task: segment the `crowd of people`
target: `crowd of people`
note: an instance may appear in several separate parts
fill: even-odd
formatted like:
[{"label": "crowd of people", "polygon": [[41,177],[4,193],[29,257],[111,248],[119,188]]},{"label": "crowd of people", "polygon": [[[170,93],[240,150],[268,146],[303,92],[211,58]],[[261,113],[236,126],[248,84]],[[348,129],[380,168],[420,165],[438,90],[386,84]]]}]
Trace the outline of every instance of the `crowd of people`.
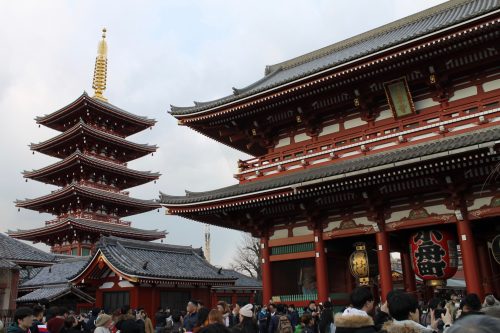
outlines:
[{"label": "crowd of people", "polygon": [[12,324],[7,328],[6,333],[182,333],[186,332],[201,333],[435,333],[481,333],[500,332],[500,302],[491,295],[487,296],[482,304],[477,294],[467,294],[462,300],[454,293],[448,300],[437,298],[432,299],[425,305],[420,304],[414,296],[402,291],[391,291],[387,296],[387,300],[379,306],[375,306],[375,300],[369,288],[359,286],[350,294],[350,305],[335,315],[332,302],[317,303],[312,300],[305,309],[296,309],[295,305],[275,304],[271,303],[263,306],[246,305],[242,307],[219,302],[216,308],[208,309],[199,301],[189,301],[185,311],[174,311],[159,308],[155,315],[155,326],[143,308],[133,310],[128,306],[124,306],[110,314],[100,309],[94,309],[88,314],[83,313],[78,315],[64,307],[51,307],[47,309],[38,305],[32,308],[21,307],[16,310]]}]

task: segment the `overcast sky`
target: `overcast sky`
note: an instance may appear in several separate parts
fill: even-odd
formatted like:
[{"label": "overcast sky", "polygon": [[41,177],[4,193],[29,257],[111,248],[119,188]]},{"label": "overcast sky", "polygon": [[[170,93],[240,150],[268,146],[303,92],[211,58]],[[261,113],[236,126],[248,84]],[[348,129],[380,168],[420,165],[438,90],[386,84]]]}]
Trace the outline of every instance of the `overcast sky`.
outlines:
[{"label": "overcast sky", "polygon": [[[131,195],[141,198],[157,198],[160,190],[170,194],[183,194],[184,190],[203,191],[233,184],[237,158],[248,158],[243,154],[213,141],[185,127],[178,126],[176,120],[167,113],[170,104],[181,106],[192,105],[192,101],[211,100],[232,93],[231,87],[244,87],[262,77],[265,67],[317,49],[443,2],[438,0],[413,0],[241,1],[40,1],[0,1],[0,152],[0,232],[18,228],[25,229],[42,226],[51,216],[27,210],[16,211],[14,199],[31,198],[49,193],[54,187],[33,181],[25,182],[20,172],[45,166],[57,160],[30,151],[27,144],[53,137],[57,132],[36,125],[33,117],[53,112],[77,98],[85,90],[90,93],[97,43],[104,25],[108,30],[108,82],[105,94],[110,103],[137,114],[157,119],[159,123],[153,128],[129,138],[137,142],[156,144],[161,148],[154,154],[128,164],[132,168],[162,172],[162,176],[158,182],[131,189]],[[166,243],[203,246],[203,224],[155,212],[129,217],[135,227],[147,229],[164,229],[169,232]],[[212,262],[217,265],[229,265],[240,236],[239,232],[212,226]]]}]

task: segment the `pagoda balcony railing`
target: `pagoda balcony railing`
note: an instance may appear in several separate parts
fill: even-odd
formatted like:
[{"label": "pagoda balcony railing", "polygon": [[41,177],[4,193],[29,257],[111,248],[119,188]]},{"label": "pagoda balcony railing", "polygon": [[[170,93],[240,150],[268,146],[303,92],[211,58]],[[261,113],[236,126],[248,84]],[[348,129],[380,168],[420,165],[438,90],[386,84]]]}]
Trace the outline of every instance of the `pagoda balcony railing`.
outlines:
[{"label": "pagoda balcony railing", "polygon": [[97,182],[93,182],[88,180],[82,180],[78,182],[78,183],[85,186],[101,190],[107,191],[124,195],[129,196],[130,191],[120,191],[119,189],[107,184],[101,184]]},{"label": "pagoda balcony railing", "polygon": [[74,218],[78,218],[98,221],[126,226],[131,226],[131,221],[124,221],[119,219],[119,218],[106,215],[99,214],[87,212],[75,212],[77,213],[63,214],[58,217],[58,218],[50,220],[45,222],[46,226],[56,224],[62,221],[67,218],[73,217]]},{"label": "pagoda balcony railing", "polygon": [[85,149],[84,148],[82,152],[86,155],[92,156],[92,157],[100,159],[104,161],[114,163],[123,166],[127,167],[127,163],[123,163],[118,160],[117,159],[106,156],[104,156],[101,154],[97,152],[92,151],[92,150]]},{"label": "pagoda balcony railing", "polygon": [[100,131],[117,136],[121,138],[125,138],[127,136],[123,135],[122,135],[116,131],[107,128],[107,127],[99,125],[94,122],[86,122],[87,125],[92,127]]},{"label": "pagoda balcony railing", "polygon": [[500,121],[498,114],[500,110],[500,98],[496,96],[485,100],[466,103],[439,113],[429,112],[403,119],[393,123],[378,126],[357,132],[350,131],[351,134],[343,135],[328,139],[290,149],[286,149],[260,157],[238,162],[238,172],[233,176],[241,182],[249,181],[256,178],[280,173],[284,171],[296,169],[305,169],[320,163],[330,162],[365,155],[371,151],[382,150],[402,143],[422,140],[441,135],[447,132],[462,131],[475,126]]}]

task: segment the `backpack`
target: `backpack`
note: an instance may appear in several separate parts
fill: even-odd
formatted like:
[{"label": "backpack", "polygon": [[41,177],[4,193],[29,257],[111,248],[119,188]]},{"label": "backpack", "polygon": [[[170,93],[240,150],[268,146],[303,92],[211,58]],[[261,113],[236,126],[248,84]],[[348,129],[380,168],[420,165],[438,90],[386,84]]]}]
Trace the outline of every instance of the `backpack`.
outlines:
[{"label": "backpack", "polygon": [[293,331],[291,323],[289,319],[286,315],[281,315],[279,318],[278,326],[277,329],[277,333],[293,333]]}]

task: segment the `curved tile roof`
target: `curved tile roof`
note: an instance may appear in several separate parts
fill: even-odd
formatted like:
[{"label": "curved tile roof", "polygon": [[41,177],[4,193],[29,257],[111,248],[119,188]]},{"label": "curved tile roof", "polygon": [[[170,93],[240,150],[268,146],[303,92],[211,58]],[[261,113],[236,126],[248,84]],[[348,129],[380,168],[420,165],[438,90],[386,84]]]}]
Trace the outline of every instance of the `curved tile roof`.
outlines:
[{"label": "curved tile roof", "polygon": [[171,106],[171,115],[180,117],[185,116],[229,103],[305,77],[335,66],[357,59],[405,42],[415,39],[480,16],[486,13],[500,9],[500,0],[453,0],[447,2],[364,33],[315,51],[278,64],[266,67],[265,76],[256,82],[242,89],[233,88],[233,94],[219,99],[207,102],[197,102],[194,106],[182,107]]},{"label": "curved tile roof", "polygon": [[72,277],[86,265],[89,261],[91,257],[85,256],[83,257],[78,257],[62,260],[58,262],[51,266],[45,267],[35,276],[33,278],[26,281],[20,285],[20,288],[36,287],[43,286],[53,285],[58,284],[67,284],[70,278]]},{"label": "curved tile roof", "polygon": [[438,153],[491,141],[500,140],[500,125],[485,129],[441,139],[392,150],[350,160],[335,163],[324,166],[260,180],[256,180],[251,182],[229,186],[211,191],[201,192],[192,192],[187,196],[174,196],[165,194],[160,191],[160,202],[166,206],[173,205],[193,204],[206,201],[217,200],[239,195],[249,194],[260,191],[266,190],[270,190],[284,186],[289,186],[304,182],[361,170],[370,168]]},{"label": "curved tile roof", "polygon": [[53,254],[47,253],[32,246],[11,237],[3,233],[0,233],[0,258],[5,259],[11,261],[15,263],[27,263],[31,262],[38,263],[45,263],[49,264],[57,261],[57,257]]}]

